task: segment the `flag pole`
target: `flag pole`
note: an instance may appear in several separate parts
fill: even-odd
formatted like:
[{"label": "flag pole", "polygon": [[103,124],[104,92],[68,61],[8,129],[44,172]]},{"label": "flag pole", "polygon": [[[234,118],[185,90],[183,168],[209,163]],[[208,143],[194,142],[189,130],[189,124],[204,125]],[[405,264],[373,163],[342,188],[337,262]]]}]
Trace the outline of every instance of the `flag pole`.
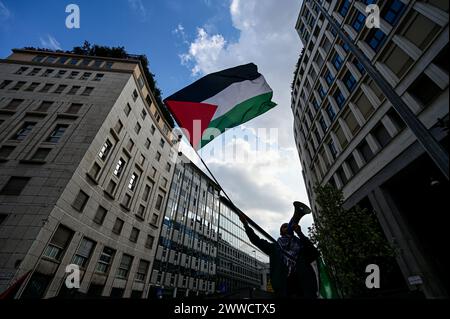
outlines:
[{"label": "flag pole", "polygon": [[228,201],[228,203],[233,209],[237,211],[238,215],[243,215],[248,222],[251,226],[252,226],[262,234],[273,242],[277,241],[269,234],[251,219],[241,210],[234,204],[228,195],[218,181],[205,162],[196,149],[193,148],[196,154],[199,158],[204,166],[207,170],[213,179],[225,196]]}]

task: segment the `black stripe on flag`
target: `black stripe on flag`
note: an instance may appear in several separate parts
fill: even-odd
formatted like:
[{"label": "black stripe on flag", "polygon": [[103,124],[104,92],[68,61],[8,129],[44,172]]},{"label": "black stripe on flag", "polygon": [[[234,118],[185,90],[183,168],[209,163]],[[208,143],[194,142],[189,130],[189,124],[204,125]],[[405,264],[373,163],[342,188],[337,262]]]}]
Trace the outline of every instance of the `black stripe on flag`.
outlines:
[{"label": "black stripe on flag", "polygon": [[222,91],[233,83],[249,80],[253,80],[261,76],[257,69],[257,66],[252,63],[247,64],[227,69],[214,73],[209,74],[201,78],[195,82],[170,96],[164,100],[180,101],[199,102],[204,101]]}]

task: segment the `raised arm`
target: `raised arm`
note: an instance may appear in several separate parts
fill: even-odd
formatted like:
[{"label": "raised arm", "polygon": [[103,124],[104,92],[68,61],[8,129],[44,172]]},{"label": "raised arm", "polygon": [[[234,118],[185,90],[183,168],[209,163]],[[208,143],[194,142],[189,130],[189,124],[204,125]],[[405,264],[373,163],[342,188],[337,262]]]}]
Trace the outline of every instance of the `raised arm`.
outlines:
[{"label": "raised arm", "polygon": [[247,235],[252,243],[262,251],[268,255],[270,255],[271,251],[273,247],[273,244],[266,240],[260,238],[256,235],[254,231],[248,224],[248,222],[245,216],[241,215],[239,215],[239,217],[241,221],[242,222]]}]

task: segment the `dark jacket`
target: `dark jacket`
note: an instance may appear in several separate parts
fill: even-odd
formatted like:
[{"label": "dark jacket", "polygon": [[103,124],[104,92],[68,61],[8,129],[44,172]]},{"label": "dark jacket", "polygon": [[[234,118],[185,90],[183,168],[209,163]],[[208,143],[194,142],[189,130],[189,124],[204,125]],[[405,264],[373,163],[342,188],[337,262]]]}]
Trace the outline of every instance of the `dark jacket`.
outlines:
[{"label": "dark jacket", "polygon": [[244,225],[245,230],[251,242],[270,257],[270,275],[272,286],[277,297],[281,298],[291,296],[310,298],[315,298],[317,293],[317,285],[316,276],[311,264],[319,255],[317,250],[306,236],[300,232],[299,236],[302,248],[298,257],[296,271],[293,275],[294,281],[288,285],[288,270],[286,266],[283,262],[283,253],[278,243],[265,240],[258,237],[255,233],[252,228],[245,224]]}]

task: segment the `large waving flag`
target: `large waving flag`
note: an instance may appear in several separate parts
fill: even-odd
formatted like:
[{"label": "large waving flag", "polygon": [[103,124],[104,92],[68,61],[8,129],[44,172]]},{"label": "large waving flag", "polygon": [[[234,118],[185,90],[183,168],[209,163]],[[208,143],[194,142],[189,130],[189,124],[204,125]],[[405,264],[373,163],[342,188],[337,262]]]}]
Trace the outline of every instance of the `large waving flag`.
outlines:
[{"label": "large waving flag", "polygon": [[188,132],[191,145],[198,150],[215,138],[205,129],[214,128],[223,133],[226,129],[235,127],[248,121],[268,111],[277,105],[271,101],[273,94],[272,90],[258,70],[256,64],[250,63],[207,75],[165,99],[164,102],[168,107],[178,124]]}]

